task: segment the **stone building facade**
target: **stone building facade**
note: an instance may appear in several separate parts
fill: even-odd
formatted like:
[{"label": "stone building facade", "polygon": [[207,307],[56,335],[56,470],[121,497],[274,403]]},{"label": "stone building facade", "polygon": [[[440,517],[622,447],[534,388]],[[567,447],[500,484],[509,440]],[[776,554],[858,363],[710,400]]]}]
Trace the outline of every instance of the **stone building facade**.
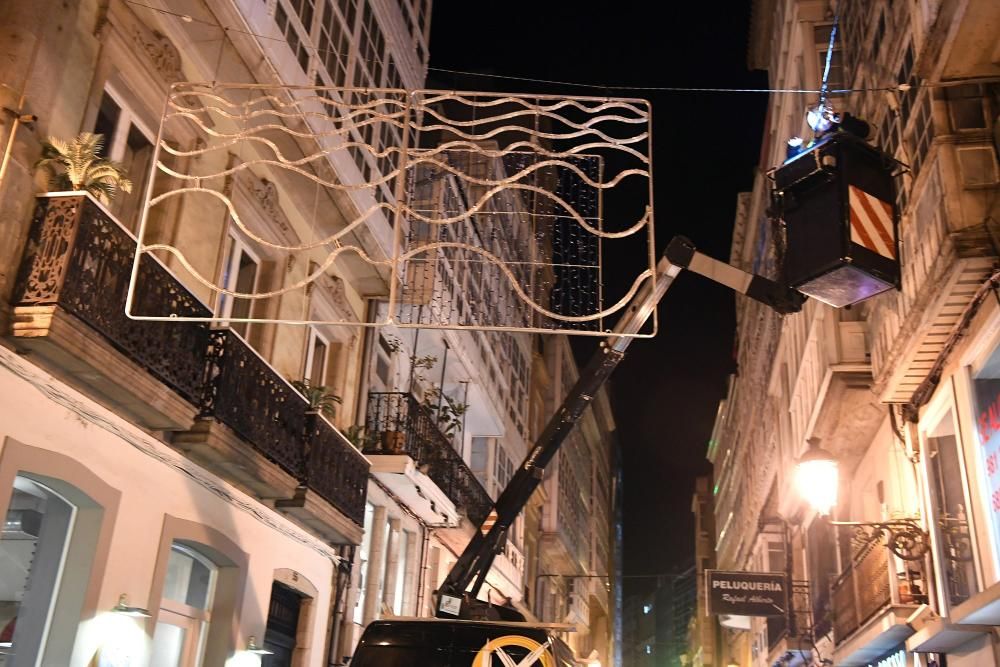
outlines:
[{"label": "stone building facade", "polygon": [[[565,341],[510,335],[379,330],[356,326],[284,326],[262,321],[221,326],[131,320],[124,311],[135,241],[165,98],[178,81],[220,81],[259,85],[418,89],[426,78],[431,0],[221,0],[138,3],[127,0],[17,1],[0,4],[0,329],[0,511],[7,518],[0,542],[0,664],[131,665],[257,664],[251,644],[271,650],[266,665],[344,665],[366,623],[377,617],[432,614],[432,594],[537,433],[575,369]],[[483,595],[549,621],[570,614],[584,632],[570,641],[581,655],[609,655],[608,605],[609,531],[592,527],[571,534],[562,524],[582,506],[610,525],[610,449],[614,423],[605,397],[578,430],[573,488],[550,481],[517,523]],[[394,194],[384,188],[321,196],[264,167],[227,177],[224,191],[250,213],[244,230],[216,200],[166,207],[148,220],[152,236],[187,249],[198,268],[235,292],[281,288],[302,281],[322,260],[322,252],[293,258],[253,239],[290,244],[314,237],[317,209],[327,230],[339,230]],[[184,316],[369,321],[386,299],[386,275],[361,262],[339,265],[302,292],[253,301],[213,292],[183,272],[174,258],[144,262],[136,298]],[[55,192],[36,164],[46,138],[70,139],[85,131],[105,136],[104,155],[126,167],[134,187],[107,203],[76,192]],[[351,184],[385,168],[375,157],[354,150],[349,159],[316,163],[314,176]],[[386,252],[390,221],[379,212],[354,231],[359,247]],[[553,570],[543,556],[550,534],[564,534],[577,559],[572,570]],[[576,576],[572,609],[549,607],[551,573]],[[320,410],[292,386],[301,379],[337,398],[331,410]],[[177,154],[202,150],[195,133],[181,129],[163,139]],[[190,160],[216,170],[227,170],[244,156],[222,153]],[[317,149],[306,140],[282,144],[286,159],[303,161]],[[442,394],[467,408],[447,425],[440,421]],[[379,409],[389,404],[402,428],[387,428]],[[391,135],[355,137],[384,149]],[[546,345],[562,346],[558,370]],[[434,450],[433,463],[414,454]]]},{"label": "stone building facade", "polygon": [[[1000,590],[994,489],[992,361],[997,342],[996,227],[998,196],[997,146],[1000,7],[992,2],[934,2],[762,0],[753,3],[749,57],[751,67],[768,70],[771,87],[818,89],[834,17],[840,17],[829,87],[859,91],[831,97],[835,107],[868,121],[874,130],[870,140],[908,166],[897,182],[902,264],[902,287],[841,311],[812,300],[797,314],[781,317],[745,299],[737,305],[739,370],[721,407],[708,455],[715,467],[715,555],[719,569],[787,572],[793,582],[789,615],[769,618],[719,617],[721,640],[715,664],[763,665],[838,664],[995,665],[995,600]],[[775,94],[769,102],[760,169],[753,192],[740,195],[730,262],[745,269],[774,276],[778,273],[776,230],[768,214],[770,185],[766,171],[785,160],[785,140],[810,132],[804,124],[809,95]],[[794,488],[792,474],[811,437],[838,457],[841,482],[834,520],[870,523],[912,518],[926,533],[930,550],[917,560],[902,560],[884,546],[885,539],[862,539],[810,511]]]}]

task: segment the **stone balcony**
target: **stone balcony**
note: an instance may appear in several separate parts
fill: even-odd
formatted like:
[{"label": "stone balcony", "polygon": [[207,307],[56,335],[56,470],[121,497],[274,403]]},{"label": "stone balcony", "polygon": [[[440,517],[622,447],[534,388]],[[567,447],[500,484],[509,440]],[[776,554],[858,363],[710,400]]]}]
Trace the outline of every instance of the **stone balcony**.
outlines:
[{"label": "stone balcony", "polygon": [[[125,302],[137,241],[102,205],[84,193],[50,193],[39,198],[12,300],[14,346],[42,367],[146,430],[168,432],[164,439],[200,464],[292,516],[334,543],[360,543],[369,463],[330,423],[310,412],[307,402],[233,331],[211,330],[207,323],[140,322],[125,316]],[[134,301],[137,313],[208,318],[212,313],[164,266],[148,254],[141,259]]]},{"label": "stone balcony", "polygon": [[[873,659],[901,644],[914,631],[906,621],[920,604],[926,603],[926,578],[922,573],[922,561],[902,561],[896,558],[879,539],[867,543],[855,552],[850,564],[832,586],[832,623],[836,643],[835,656],[836,664],[848,667],[866,665]],[[903,571],[897,574],[901,566]]]},{"label": "stone balcony", "polygon": [[[124,306],[136,243],[134,238],[99,202],[82,193],[62,193],[39,197],[12,300],[13,332],[17,349],[28,353],[35,361],[60,371],[60,376],[150,430],[183,430],[190,428],[200,404],[209,332],[206,324],[153,323],[131,320],[125,315]],[[164,311],[182,316],[207,317],[212,313],[161,265],[148,256],[141,261],[135,304],[146,312]]]},{"label": "stone balcony", "polygon": [[430,410],[408,392],[370,392],[366,420],[366,436],[362,451],[372,460],[372,473],[385,483],[413,509],[431,523],[455,523],[455,509],[462,511],[475,526],[479,526],[492,509],[493,501],[447,436],[439,428]]}]

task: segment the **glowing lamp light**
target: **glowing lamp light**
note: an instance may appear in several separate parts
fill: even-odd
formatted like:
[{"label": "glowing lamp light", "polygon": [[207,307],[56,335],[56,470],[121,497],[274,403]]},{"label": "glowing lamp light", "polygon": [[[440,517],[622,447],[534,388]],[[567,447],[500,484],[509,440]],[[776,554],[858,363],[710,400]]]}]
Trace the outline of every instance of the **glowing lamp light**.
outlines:
[{"label": "glowing lamp light", "polygon": [[808,440],[809,448],[798,462],[796,472],[796,484],[800,494],[819,515],[828,515],[837,503],[837,494],[839,482],[837,461],[833,455],[819,446],[819,439],[813,438]]}]

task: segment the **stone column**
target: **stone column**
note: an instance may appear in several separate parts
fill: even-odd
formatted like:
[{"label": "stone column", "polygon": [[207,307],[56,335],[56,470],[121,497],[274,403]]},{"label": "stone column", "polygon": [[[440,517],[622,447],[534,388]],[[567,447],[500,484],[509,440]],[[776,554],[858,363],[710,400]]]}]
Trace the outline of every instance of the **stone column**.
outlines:
[{"label": "stone column", "polygon": [[380,606],[379,594],[381,582],[385,572],[385,542],[387,526],[387,512],[385,506],[375,506],[373,516],[371,540],[369,558],[366,569],[365,594],[362,622],[364,626],[376,619]]},{"label": "stone column", "polygon": [[386,607],[393,610],[396,600],[396,589],[399,578],[400,543],[400,533],[401,523],[399,518],[389,518],[389,533],[383,597]]},{"label": "stone column", "polygon": [[419,570],[422,547],[421,535],[417,533],[408,534],[407,550],[404,574],[403,602],[402,609],[404,615],[418,615],[420,611],[415,608],[416,591],[419,581]]}]

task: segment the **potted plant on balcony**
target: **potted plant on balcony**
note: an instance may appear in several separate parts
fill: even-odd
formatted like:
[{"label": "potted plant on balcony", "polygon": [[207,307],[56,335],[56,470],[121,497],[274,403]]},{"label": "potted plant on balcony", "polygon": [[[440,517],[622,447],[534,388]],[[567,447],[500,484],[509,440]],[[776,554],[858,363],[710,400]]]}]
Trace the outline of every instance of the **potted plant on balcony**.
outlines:
[{"label": "potted plant on balcony", "polygon": [[464,424],[464,418],[468,410],[468,404],[460,402],[444,393],[439,386],[435,385],[425,393],[425,405],[432,413],[439,429],[446,437],[451,438],[462,431]]},{"label": "potted plant on balcony", "polygon": [[367,432],[364,425],[355,424],[348,427],[343,433],[344,437],[358,450],[363,452],[373,447],[376,443],[377,438],[372,434]]},{"label": "potted plant on balcony", "polygon": [[300,393],[307,402],[309,406],[309,411],[314,414],[321,414],[326,417],[331,418],[335,417],[336,405],[342,403],[342,399],[328,390],[328,387],[321,385],[312,385],[308,379],[292,380],[291,384],[296,391]]},{"label": "potted plant on balcony", "polygon": [[129,193],[132,189],[132,183],[127,177],[125,167],[101,156],[103,145],[103,135],[84,132],[67,142],[50,136],[42,145],[42,155],[35,168],[46,169],[50,174],[49,187],[55,190],[85,191],[103,203],[108,203],[120,190]]}]

